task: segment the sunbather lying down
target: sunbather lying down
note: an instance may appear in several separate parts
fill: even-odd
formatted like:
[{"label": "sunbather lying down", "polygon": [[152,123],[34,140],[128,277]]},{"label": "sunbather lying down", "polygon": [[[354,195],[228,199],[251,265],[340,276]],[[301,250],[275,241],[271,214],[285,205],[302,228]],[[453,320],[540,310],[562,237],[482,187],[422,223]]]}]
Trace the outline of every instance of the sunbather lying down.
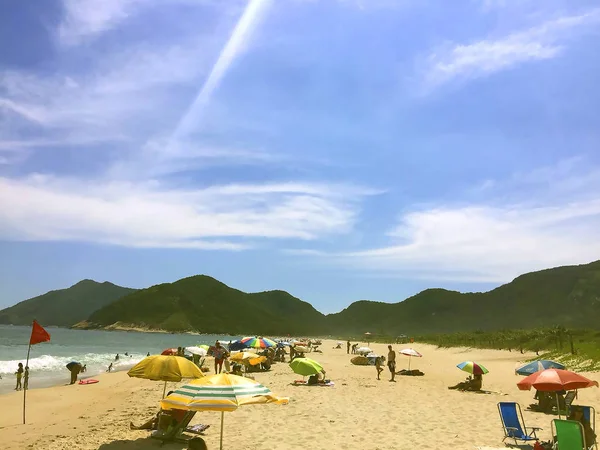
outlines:
[{"label": "sunbather lying down", "polygon": [[408,370],[404,369],[403,369],[395,373],[398,375],[411,376],[424,376],[424,373],[417,369]]},{"label": "sunbather lying down", "polygon": [[458,385],[448,387],[448,389],[451,389],[465,391],[477,391],[481,390],[482,384],[482,375],[478,374],[471,378],[470,376],[463,382],[456,384]]}]

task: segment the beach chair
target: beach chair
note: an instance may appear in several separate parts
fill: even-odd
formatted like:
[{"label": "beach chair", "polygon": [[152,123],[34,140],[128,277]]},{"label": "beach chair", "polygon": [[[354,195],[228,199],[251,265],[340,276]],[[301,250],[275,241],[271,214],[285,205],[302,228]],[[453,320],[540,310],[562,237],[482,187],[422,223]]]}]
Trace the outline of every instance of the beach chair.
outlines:
[{"label": "beach chair", "polygon": [[577,421],[557,419],[552,420],[552,433],[556,441],[558,450],[588,450],[585,441],[583,425]]},{"label": "beach chair", "polygon": [[156,430],[151,435],[152,438],[162,441],[162,445],[168,442],[176,442],[185,443],[195,436],[187,436],[185,433],[196,435],[202,434],[209,426],[207,425],[202,425],[188,426],[196,413],[195,411],[188,411],[184,416],[181,422],[180,422],[175,425],[171,425],[165,430]]},{"label": "beach chair", "polygon": [[[591,406],[581,405],[576,405],[581,408],[582,408],[584,417],[589,423],[592,428],[592,430],[596,431],[596,413],[595,408]],[[597,449],[598,448],[598,444],[596,442],[593,446]],[[591,443],[590,445],[590,449],[592,447]]]},{"label": "beach chair", "polygon": [[521,410],[520,405],[514,402],[498,402],[498,408],[501,419],[505,437],[504,435],[503,443],[507,439],[514,439],[516,446],[518,441],[534,441],[538,439],[535,433],[543,428],[535,427],[527,428],[525,426]]}]

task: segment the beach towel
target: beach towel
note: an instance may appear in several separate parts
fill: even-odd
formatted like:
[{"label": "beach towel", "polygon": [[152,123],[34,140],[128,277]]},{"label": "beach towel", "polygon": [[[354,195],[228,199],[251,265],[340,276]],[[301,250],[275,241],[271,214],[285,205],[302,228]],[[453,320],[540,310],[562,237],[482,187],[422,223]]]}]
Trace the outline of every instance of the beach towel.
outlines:
[{"label": "beach towel", "polygon": [[307,381],[303,380],[296,380],[291,384],[298,386],[314,386],[330,387],[334,386],[334,382],[333,381],[329,381],[325,383],[323,383],[313,384],[309,385]]}]

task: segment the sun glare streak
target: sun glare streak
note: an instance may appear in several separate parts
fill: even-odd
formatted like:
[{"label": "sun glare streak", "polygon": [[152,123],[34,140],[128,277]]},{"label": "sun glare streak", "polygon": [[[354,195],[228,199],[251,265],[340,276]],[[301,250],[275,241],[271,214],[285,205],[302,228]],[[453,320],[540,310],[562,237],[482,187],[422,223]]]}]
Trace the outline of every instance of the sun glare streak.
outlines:
[{"label": "sun glare streak", "polygon": [[230,37],[220,54],[217,60],[205,82],[200,89],[196,97],[180,120],[171,136],[169,147],[190,132],[193,127],[197,125],[200,120],[201,116],[213,93],[217,88],[233,62],[249,39],[253,30],[258,22],[260,15],[265,11],[268,4],[271,0],[250,0],[232,32]]}]

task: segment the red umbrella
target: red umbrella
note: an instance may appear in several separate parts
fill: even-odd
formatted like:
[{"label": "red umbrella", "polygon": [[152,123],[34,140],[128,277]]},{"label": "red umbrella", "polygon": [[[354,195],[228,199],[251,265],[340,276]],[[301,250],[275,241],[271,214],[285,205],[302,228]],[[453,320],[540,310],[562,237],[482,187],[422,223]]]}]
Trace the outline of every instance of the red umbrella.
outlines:
[{"label": "red umbrella", "polygon": [[165,349],[161,354],[162,355],[176,355],[178,354],[178,350],[175,348],[167,348],[169,349]]},{"label": "red umbrella", "polygon": [[563,391],[580,389],[594,386],[599,387],[598,381],[594,381],[576,373],[567,370],[555,369],[551,368],[533,373],[516,384],[520,390],[530,390],[532,387],[539,391],[550,392],[556,392],[557,410],[560,418],[560,408],[558,391]]},{"label": "red umbrella", "polygon": [[576,373],[567,370],[555,369],[547,369],[545,370],[536,372],[521,380],[517,385],[520,390],[529,390],[533,388],[540,391],[556,391],[581,389],[594,386],[599,387],[598,381],[594,381]]}]

